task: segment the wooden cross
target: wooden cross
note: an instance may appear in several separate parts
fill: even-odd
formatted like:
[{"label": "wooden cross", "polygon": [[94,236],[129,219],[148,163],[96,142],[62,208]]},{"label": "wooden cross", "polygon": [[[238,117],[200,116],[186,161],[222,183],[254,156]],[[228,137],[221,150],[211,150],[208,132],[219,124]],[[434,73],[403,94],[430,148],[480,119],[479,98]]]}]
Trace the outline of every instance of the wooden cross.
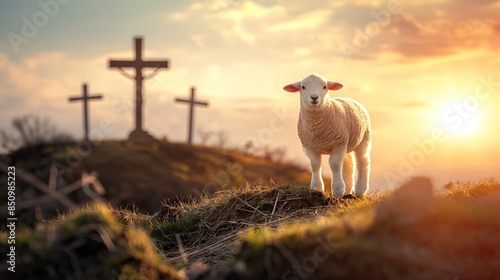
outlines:
[{"label": "wooden cross", "polygon": [[100,95],[88,96],[87,85],[85,82],[83,85],[83,95],[80,97],[71,97],[67,100],[70,102],[81,101],[83,101],[83,111],[84,131],[84,140],[88,141],[89,139],[88,134],[89,130],[88,117],[88,101],[92,99],[102,99],[102,95],[98,94]]},{"label": "wooden cross", "polygon": [[143,80],[152,77],[152,75],[145,77],[142,72],[142,68],[157,68],[153,73],[154,74],[161,68],[168,68],[168,60],[160,60],[144,61],[142,57],[142,37],[135,37],[135,60],[109,60],[109,68],[118,68],[123,71],[122,68],[130,67],[135,69],[135,77],[131,76],[130,78],[134,79],[136,82],[136,98],[135,131],[143,131],[142,126],[142,119],[143,121],[142,111],[143,99],[142,94],[143,84]]},{"label": "wooden cross", "polygon": [[194,117],[194,107],[195,105],[208,106],[208,103],[206,102],[199,101],[195,101],[195,87],[191,87],[191,98],[189,99],[184,99],[176,98],[175,100],[176,102],[180,102],[189,103],[190,107],[189,112],[189,119],[188,138],[188,144],[192,144],[192,136]]}]

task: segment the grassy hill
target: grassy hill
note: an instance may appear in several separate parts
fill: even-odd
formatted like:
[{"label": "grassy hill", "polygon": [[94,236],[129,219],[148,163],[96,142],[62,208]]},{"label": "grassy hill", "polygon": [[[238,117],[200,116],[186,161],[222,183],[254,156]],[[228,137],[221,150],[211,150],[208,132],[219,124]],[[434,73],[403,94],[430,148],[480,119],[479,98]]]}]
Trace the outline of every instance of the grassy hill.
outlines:
[{"label": "grassy hill", "polygon": [[[473,183],[447,184],[448,193],[434,195],[429,181],[418,179],[409,182],[394,192],[371,194],[363,199],[339,200],[304,186],[261,184],[219,192],[214,198],[205,198],[197,202],[168,204],[157,215],[146,215],[132,211],[116,209],[100,204],[84,208],[39,225],[36,229],[26,228],[18,229],[16,237],[17,266],[24,267],[9,279],[273,279],[498,279],[500,272],[500,184],[492,180]],[[0,248],[3,252],[7,251],[7,232],[1,232]],[[6,268],[6,262],[2,259],[2,269]]]},{"label": "grassy hill", "polygon": [[[38,222],[16,210],[15,249],[16,273],[8,272],[10,256],[3,254],[0,258],[0,268],[12,279],[181,279],[185,280],[256,279],[498,279],[500,270],[500,184],[493,180],[446,185],[447,193],[434,194],[429,179],[415,178],[393,192],[371,193],[365,198],[338,199],[307,187],[309,173],[293,165],[281,164],[239,152],[161,142],[150,145],[118,141],[107,141],[85,150],[75,144],[49,145],[20,150],[9,155],[10,164],[29,172],[44,182],[49,182],[50,166],[56,163],[59,169],[58,182],[62,185],[78,180],[84,171],[96,171],[106,191],[108,202],[91,204]],[[40,194],[18,179],[16,185],[18,202]],[[13,234],[5,225],[0,228],[0,252],[12,252],[8,239]],[[67,196],[77,203],[92,202],[79,190]],[[43,206],[59,207],[51,202]],[[138,207],[123,208],[133,203]],[[198,199],[182,199],[191,196]]]},{"label": "grassy hill", "polygon": [[[92,146],[81,146],[75,143],[46,145],[21,149],[5,157],[3,161],[8,161],[17,168],[30,172],[43,182],[49,182],[50,165],[58,166],[59,172],[58,180],[60,187],[79,180],[84,171],[97,172],[99,180],[105,188],[104,198],[110,201],[112,206],[121,208],[134,206],[141,210],[151,213],[161,210],[161,200],[182,201],[200,197],[203,193],[212,194],[223,187],[227,188],[238,187],[246,182],[252,184],[260,180],[268,181],[272,178],[275,182],[284,184],[305,182],[310,179],[308,172],[292,164],[282,163],[236,151],[218,149],[200,146],[159,141],[153,144],[143,144],[126,141],[104,141]],[[16,184],[23,192],[18,194],[18,200],[32,199],[43,194],[18,178]],[[69,195],[70,199],[82,203],[91,201],[80,189]],[[51,202],[43,205],[46,212],[64,209],[59,205],[55,205]],[[6,182],[5,174],[0,173],[1,182]],[[0,199],[6,201],[6,193],[1,192]]]}]

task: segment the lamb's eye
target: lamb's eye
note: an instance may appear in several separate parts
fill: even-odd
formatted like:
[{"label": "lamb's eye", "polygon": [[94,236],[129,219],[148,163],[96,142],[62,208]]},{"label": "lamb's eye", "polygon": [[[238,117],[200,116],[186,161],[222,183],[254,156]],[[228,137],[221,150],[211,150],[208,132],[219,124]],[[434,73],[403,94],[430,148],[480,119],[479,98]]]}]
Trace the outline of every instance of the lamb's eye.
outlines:
[{"label": "lamb's eye", "polygon": [[305,86],[302,86],[302,89],[305,89]]},{"label": "lamb's eye", "polygon": [[324,86],[323,89],[326,89],[326,86]]}]

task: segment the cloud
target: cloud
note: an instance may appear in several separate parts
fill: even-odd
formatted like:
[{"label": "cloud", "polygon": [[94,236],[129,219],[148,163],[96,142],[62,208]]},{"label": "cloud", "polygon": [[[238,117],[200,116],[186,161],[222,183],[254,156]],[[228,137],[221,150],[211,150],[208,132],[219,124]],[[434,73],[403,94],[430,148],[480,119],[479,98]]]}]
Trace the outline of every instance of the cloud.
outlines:
[{"label": "cloud", "polygon": [[190,38],[198,47],[204,47],[205,45],[205,36],[203,35],[191,35]]},{"label": "cloud", "polygon": [[267,31],[272,32],[292,31],[301,32],[301,29],[310,29],[317,28],[323,25],[332,14],[332,10],[320,9],[314,11],[308,12],[296,17],[292,17],[289,19],[275,24],[268,28]]},{"label": "cloud", "polygon": [[34,69],[40,67],[40,66],[49,64],[53,62],[54,61],[63,59],[65,56],[65,54],[61,52],[41,52],[29,57],[24,58],[22,63],[29,69],[33,70]]},{"label": "cloud", "polygon": [[[457,1],[433,1],[432,3],[400,2],[401,12],[390,13],[388,8],[393,1],[362,1],[336,2],[335,7],[332,1],[319,7],[332,6],[329,10],[335,11],[325,18],[326,22],[315,27],[311,33],[315,33],[322,40],[315,40],[313,53],[318,54],[322,58],[335,59],[341,57],[357,60],[388,60],[398,62],[413,62],[424,59],[432,59],[437,57],[458,56],[464,52],[481,50],[492,53],[498,52],[500,44],[497,38],[500,34],[500,21],[497,16],[500,11],[500,1],[494,1],[486,0],[477,2]],[[288,21],[293,22],[293,18],[288,18],[277,26],[286,26]],[[292,36],[287,41],[301,42]],[[302,36],[312,35],[303,33]],[[307,10],[308,14],[314,10]]]},{"label": "cloud", "polygon": [[188,19],[189,18],[187,14],[179,12],[173,12],[175,13],[171,13],[167,14],[167,19],[171,20],[172,21],[184,21]]},{"label": "cloud", "polygon": [[498,28],[500,22],[490,19],[471,19],[458,22],[447,19],[437,19],[422,23],[415,20],[412,16],[406,15],[396,17],[392,28],[393,32],[399,36],[393,44],[384,44],[381,49],[399,54],[405,60],[410,60],[418,58],[455,55],[465,50],[474,50],[481,49],[494,52],[498,50],[499,44],[497,38],[500,34]]},{"label": "cloud", "polygon": [[[50,65],[49,60],[62,58],[64,55],[57,53],[41,53],[34,56],[25,58],[21,64],[15,64],[10,61],[5,54],[0,53],[0,77],[2,86],[6,92],[0,97],[2,101],[6,99],[15,99],[22,98],[23,102],[18,104],[20,108],[10,108],[10,110],[20,109],[21,107],[32,107],[38,104],[46,104],[49,108],[54,103],[52,103],[57,97],[56,93],[62,90],[62,85],[56,80],[49,80],[41,78],[36,71],[41,65]],[[34,92],[37,92],[37,98],[32,98]]]},{"label": "cloud", "polygon": [[[260,32],[262,27],[267,25],[270,19],[276,20],[285,16],[284,7],[276,5],[271,7],[264,7],[252,1],[244,1],[241,5],[227,9],[217,11],[216,13],[221,20],[224,26],[219,25],[215,28],[227,38],[237,37],[247,43],[253,43]],[[228,29],[227,22],[232,27]]]},{"label": "cloud", "polygon": [[[265,6],[253,1],[243,1],[229,0],[225,1],[217,0],[212,1],[198,2],[192,4],[185,8],[182,12],[178,11],[167,15],[167,19],[173,21],[177,21],[202,23],[203,28],[207,28],[213,31],[218,35],[223,37],[228,42],[234,42],[235,39],[246,44],[250,44],[254,43],[264,27],[268,26],[270,20],[275,21],[279,20],[286,16],[286,9],[281,5]],[[191,39],[200,46],[200,39],[192,36]]]},{"label": "cloud", "polygon": [[222,9],[216,10],[222,18],[232,19],[233,20],[239,22],[250,19],[258,19],[267,18],[270,16],[278,16],[284,14],[285,8],[279,5],[275,5],[270,7],[266,7],[259,4],[253,1],[242,1],[242,4],[225,7],[228,9]]},{"label": "cloud", "polygon": [[217,65],[209,65],[207,68],[208,75],[213,78],[217,78],[221,73],[221,67]]}]

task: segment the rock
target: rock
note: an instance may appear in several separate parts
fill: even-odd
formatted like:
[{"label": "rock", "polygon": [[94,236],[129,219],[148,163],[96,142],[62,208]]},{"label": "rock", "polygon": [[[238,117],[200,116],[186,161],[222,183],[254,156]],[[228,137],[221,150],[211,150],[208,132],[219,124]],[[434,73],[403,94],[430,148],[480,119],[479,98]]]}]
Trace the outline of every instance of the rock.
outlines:
[{"label": "rock", "polygon": [[354,199],[354,200],[358,199],[355,195],[348,193],[350,194],[346,194],[341,198],[346,200],[349,199]]},{"label": "rock", "polygon": [[144,143],[154,143],[158,141],[151,135],[147,132],[142,130],[135,130],[130,133],[129,138],[130,141]]},{"label": "rock", "polygon": [[436,212],[436,202],[433,193],[433,187],[430,179],[426,177],[414,177],[398,188],[390,198],[385,201],[381,202],[376,211],[375,219],[378,221],[388,221],[400,225],[407,225],[415,223]]}]

